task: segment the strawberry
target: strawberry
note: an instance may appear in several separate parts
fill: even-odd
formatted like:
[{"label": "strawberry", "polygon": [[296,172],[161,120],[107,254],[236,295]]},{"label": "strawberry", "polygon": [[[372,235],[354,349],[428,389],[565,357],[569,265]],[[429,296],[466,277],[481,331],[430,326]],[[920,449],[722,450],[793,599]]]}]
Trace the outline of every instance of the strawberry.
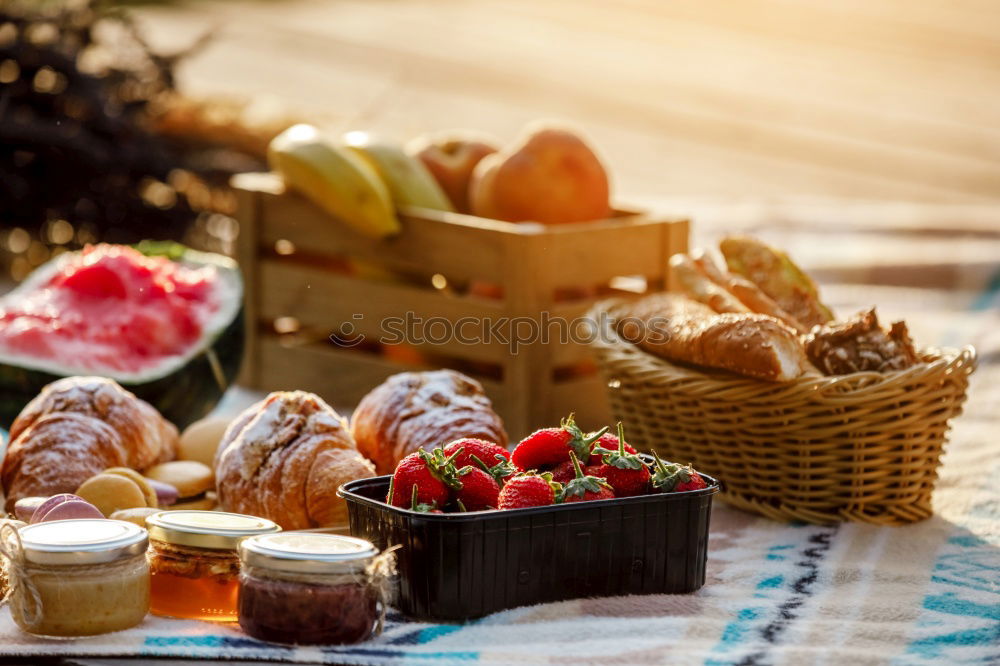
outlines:
[{"label": "strawberry", "polygon": [[562,492],[562,485],[553,481],[550,473],[537,474],[533,473],[524,473],[516,476],[509,480],[500,491],[498,499],[498,509],[514,509],[538,506],[546,506],[556,503],[556,497]]},{"label": "strawberry", "polygon": [[708,485],[696,470],[689,464],[682,468],[678,474],[679,480],[674,488],[675,492],[679,492],[703,489]]},{"label": "strawberry", "polygon": [[442,448],[436,448],[431,452],[420,450],[410,454],[399,462],[392,477],[387,502],[401,508],[409,508],[414,504],[411,500],[413,489],[417,489],[416,504],[425,504],[440,508],[448,502],[451,488],[457,490],[461,485],[452,458],[445,456]]},{"label": "strawberry", "polygon": [[588,458],[591,444],[602,436],[607,431],[607,427],[587,436],[575,423],[573,413],[563,420],[559,428],[547,428],[536,431],[522,440],[514,449],[511,460],[519,470],[525,471],[551,468],[565,461],[570,451],[574,451],[580,458]]},{"label": "strawberry", "polygon": [[518,471],[510,462],[510,455],[508,451],[499,445],[484,440],[472,438],[463,438],[452,442],[444,448],[445,454],[450,456],[461,450],[454,462],[459,469],[469,466],[477,467],[488,473],[501,485]]},{"label": "strawberry", "polygon": [[603,477],[613,489],[616,497],[624,497],[641,495],[646,493],[651,475],[643,460],[636,454],[627,452],[624,437],[623,426],[621,422],[617,423],[618,441],[615,451],[598,446],[591,450],[601,456],[603,463],[593,476]]},{"label": "strawberry", "polygon": [[[598,466],[603,464],[602,455],[593,451],[597,447],[610,450],[617,450],[619,447],[618,437],[617,433],[607,432],[594,442],[591,448],[591,454],[587,463],[588,466]],[[633,454],[638,454],[637,450],[633,447],[626,443],[625,448],[626,452]]]},{"label": "strawberry", "polygon": [[498,496],[500,492],[500,486],[491,474],[477,467],[469,465],[459,470],[459,476],[462,487],[455,492],[456,500],[464,511],[477,511],[496,508],[498,503]]},{"label": "strawberry", "polygon": [[571,451],[569,455],[574,468],[575,478],[566,484],[560,497],[562,503],[609,499],[613,499],[615,494],[611,486],[602,479],[584,474],[575,453]]},{"label": "strawberry", "polygon": [[661,492],[679,492],[691,490],[696,490],[707,487],[707,482],[694,470],[690,464],[684,467],[671,462],[664,463],[654,451],[653,453],[655,458],[654,471],[651,480],[652,487]]},{"label": "strawberry", "polygon": [[462,438],[447,444],[444,448],[445,455],[450,456],[461,450],[461,452],[454,460],[455,465],[460,469],[470,465],[475,465],[473,455],[485,463],[494,464],[498,457],[506,460],[510,460],[510,453],[504,448],[494,443],[474,438]]},{"label": "strawberry", "polygon": [[571,460],[567,460],[557,465],[551,472],[553,480],[562,484],[566,484],[575,477],[575,470]]},{"label": "strawberry", "polygon": [[412,488],[410,509],[417,512],[426,513],[443,514],[442,510],[438,509],[434,503],[428,504],[418,503],[418,488],[415,484]]}]

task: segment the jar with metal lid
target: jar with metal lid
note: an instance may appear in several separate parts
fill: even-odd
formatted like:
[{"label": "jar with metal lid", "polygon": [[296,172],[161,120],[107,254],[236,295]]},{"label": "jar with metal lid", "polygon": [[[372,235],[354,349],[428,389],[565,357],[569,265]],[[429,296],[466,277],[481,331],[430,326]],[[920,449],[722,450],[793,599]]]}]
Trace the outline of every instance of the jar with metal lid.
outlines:
[{"label": "jar with metal lid", "polygon": [[248,635],[265,641],[289,644],[350,644],[366,640],[381,628],[387,574],[391,574],[391,563],[370,543],[361,539],[337,535],[305,532],[286,532],[250,538],[241,543],[239,549],[242,565],[239,605],[239,624]]},{"label": "jar with metal lid", "polygon": [[139,624],[148,613],[150,601],[150,574],[145,554],[148,542],[147,531],[129,522],[101,519],[75,519],[39,523],[18,528],[6,524],[0,530],[0,553],[4,556],[10,587],[9,603],[13,620],[24,631],[44,637],[81,637],[122,630]]},{"label": "jar with metal lid", "polygon": [[169,617],[227,622],[236,621],[240,563],[236,550],[238,544],[246,537],[280,531],[279,526],[270,520],[241,514],[209,511],[164,511],[149,517],[146,522],[150,539],[149,560],[152,577],[151,613]]}]

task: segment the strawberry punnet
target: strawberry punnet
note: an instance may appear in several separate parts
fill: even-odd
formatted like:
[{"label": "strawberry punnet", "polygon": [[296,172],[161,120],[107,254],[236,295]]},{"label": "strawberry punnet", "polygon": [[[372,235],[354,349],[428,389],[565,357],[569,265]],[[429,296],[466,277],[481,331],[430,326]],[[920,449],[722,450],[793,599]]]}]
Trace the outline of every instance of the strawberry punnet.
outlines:
[{"label": "strawberry punnet", "polygon": [[571,450],[581,459],[589,459],[591,444],[599,439],[608,430],[607,426],[596,433],[585,434],[576,424],[572,413],[567,418],[563,419],[559,428],[547,428],[536,431],[522,440],[514,449],[511,460],[516,467],[523,471],[548,469],[565,461]]},{"label": "strawberry punnet", "polygon": [[597,446],[591,450],[600,456],[603,462],[594,473],[595,476],[604,478],[613,489],[616,497],[624,497],[641,495],[646,493],[651,475],[643,460],[636,453],[629,453],[626,448],[622,423],[617,424],[618,439],[617,446],[614,450]]},{"label": "strawberry punnet", "polygon": [[461,488],[461,483],[458,478],[458,471],[454,464],[454,456],[446,456],[442,448],[435,448],[431,453],[421,449],[408,455],[400,461],[395,470],[391,481],[387,502],[401,508],[411,508],[413,488],[417,489],[416,504],[424,504],[439,508],[443,507],[450,498],[450,490]]},{"label": "strawberry punnet", "polygon": [[501,490],[498,499],[498,509],[514,509],[550,505],[555,503],[557,497],[562,490],[562,485],[552,481],[550,473],[537,474],[533,473],[524,473],[516,476],[509,480]]},{"label": "strawberry punnet", "polygon": [[497,508],[500,487],[496,480],[487,472],[475,466],[469,465],[459,470],[459,475],[461,486],[455,493],[456,502],[466,511],[477,511]]},{"label": "strawberry punnet", "polygon": [[690,464],[686,466],[682,466],[675,463],[662,461],[654,450],[655,461],[653,474],[651,478],[651,484],[653,488],[661,492],[678,492],[701,489],[707,487],[707,483],[693,468]]},{"label": "strawberry punnet", "polygon": [[569,455],[575,471],[575,478],[566,484],[560,497],[560,501],[564,503],[608,499],[613,499],[615,494],[612,488],[604,479],[584,474],[575,452],[571,451]]}]

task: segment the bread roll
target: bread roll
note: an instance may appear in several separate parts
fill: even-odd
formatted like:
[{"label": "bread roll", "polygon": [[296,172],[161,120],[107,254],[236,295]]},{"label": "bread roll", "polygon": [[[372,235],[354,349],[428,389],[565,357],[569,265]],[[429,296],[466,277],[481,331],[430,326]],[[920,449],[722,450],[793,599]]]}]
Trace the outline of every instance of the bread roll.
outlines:
[{"label": "bread roll", "polygon": [[656,294],[637,301],[617,324],[619,335],[650,353],[674,361],[727,370],[748,376],[773,381],[789,381],[801,375],[810,366],[795,331],[770,316],[755,314],[717,313],[707,306],[677,294]]},{"label": "bread roll", "polygon": [[464,437],[483,439],[506,447],[508,439],[501,419],[494,411],[480,384],[467,376],[450,369],[426,372],[401,373],[390,377],[361,400],[352,417],[351,430],[359,451],[374,462],[378,474],[391,474],[399,460],[418,449],[431,449]]},{"label": "bread roll", "polygon": [[372,465],[358,454],[345,421],[319,397],[311,393],[296,391],[272,393],[264,400],[248,408],[230,424],[216,454],[215,471],[218,500],[224,510],[264,517],[274,521],[284,529],[302,529],[337,525],[344,514],[344,500],[336,496],[337,489],[344,481],[374,476]]},{"label": "bread roll", "polygon": [[109,379],[98,377],[72,377],[59,380],[45,387],[40,394],[25,407],[11,426],[9,448],[0,470],[0,480],[6,493],[6,506],[9,512],[18,498],[29,496],[46,496],[74,492],[84,481],[108,468],[121,466],[139,469],[173,457],[177,443],[177,429],[164,420],[154,408]]}]

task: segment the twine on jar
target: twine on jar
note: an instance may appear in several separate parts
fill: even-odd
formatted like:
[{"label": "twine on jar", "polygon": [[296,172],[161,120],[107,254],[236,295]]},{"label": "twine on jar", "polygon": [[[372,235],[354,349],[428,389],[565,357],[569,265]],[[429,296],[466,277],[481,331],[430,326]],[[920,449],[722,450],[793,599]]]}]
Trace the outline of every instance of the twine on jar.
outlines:
[{"label": "twine on jar", "polygon": [[15,525],[7,521],[0,521],[0,556],[7,561],[8,592],[0,602],[0,607],[5,603],[10,604],[12,611],[22,617],[25,625],[32,626],[42,619],[42,602],[40,594],[31,580],[20,535]]},{"label": "twine on jar", "polygon": [[373,558],[366,568],[366,573],[369,585],[375,592],[379,608],[379,613],[375,631],[375,636],[382,635],[388,606],[392,598],[392,579],[396,575],[395,558],[395,552],[402,545],[394,545]]}]

